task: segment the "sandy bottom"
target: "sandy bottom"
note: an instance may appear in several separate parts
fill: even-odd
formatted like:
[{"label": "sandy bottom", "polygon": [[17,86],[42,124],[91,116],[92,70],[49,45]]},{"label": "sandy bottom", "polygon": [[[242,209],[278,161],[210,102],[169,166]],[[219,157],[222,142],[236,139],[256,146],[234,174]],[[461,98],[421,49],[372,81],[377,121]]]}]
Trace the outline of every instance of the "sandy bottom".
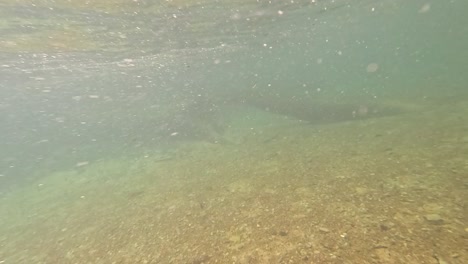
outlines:
[{"label": "sandy bottom", "polygon": [[445,264],[468,263],[468,102],[459,102],[396,116],[315,126],[289,120],[266,123],[252,128],[245,119],[226,133],[227,142],[216,144],[202,142],[185,144],[173,152],[132,159],[112,160],[89,164],[51,175],[32,185],[15,190],[3,196],[0,201],[0,263],[193,263],[434,263]]}]

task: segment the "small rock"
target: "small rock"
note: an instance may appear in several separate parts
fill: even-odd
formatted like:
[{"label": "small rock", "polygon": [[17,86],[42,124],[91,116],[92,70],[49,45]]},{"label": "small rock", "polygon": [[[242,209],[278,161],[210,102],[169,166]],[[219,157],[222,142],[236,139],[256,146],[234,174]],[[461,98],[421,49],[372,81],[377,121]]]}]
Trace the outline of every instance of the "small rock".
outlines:
[{"label": "small rock", "polygon": [[324,233],[328,233],[331,231],[329,229],[322,227],[320,227],[319,230],[320,232]]},{"label": "small rock", "polygon": [[429,215],[425,215],[424,217],[429,223],[434,224],[443,224],[444,222],[444,221],[441,217],[440,215],[436,214],[427,214]]},{"label": "small rock", "polygon": [[394,227],[395,225],[394,223],[387,221],[380,223],[380,226],[381,230],[386,231]]}]

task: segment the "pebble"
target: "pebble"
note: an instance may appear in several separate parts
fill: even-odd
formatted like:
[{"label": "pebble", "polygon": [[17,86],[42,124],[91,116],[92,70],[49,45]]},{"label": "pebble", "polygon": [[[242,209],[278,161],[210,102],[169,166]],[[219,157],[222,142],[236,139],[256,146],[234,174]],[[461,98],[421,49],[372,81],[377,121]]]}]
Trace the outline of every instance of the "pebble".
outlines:
[{"label": "pebble", "polygon": [[320,227],[319,230],[320,232],[324,233],[328,233],[331,231],[329,229],[322,227]]},{"label": "pebble", "polygon": [[385,231],[390,229],[394,227],[395,225],[394,223],[387,221],[380,223],[380,226],[381,230]]},{"label": "pebble", "polygon": [[433,224],[443,224],[444,222],[444,221],[440,215],[436,214],[428,214],[423,217],[430,223]]}]

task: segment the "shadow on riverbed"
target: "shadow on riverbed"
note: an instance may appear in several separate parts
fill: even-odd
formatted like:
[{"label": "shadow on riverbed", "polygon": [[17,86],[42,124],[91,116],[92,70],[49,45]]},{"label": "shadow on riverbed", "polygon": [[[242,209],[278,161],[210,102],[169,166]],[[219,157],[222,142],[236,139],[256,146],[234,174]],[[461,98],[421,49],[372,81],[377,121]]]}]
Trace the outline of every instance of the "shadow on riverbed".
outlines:
[{"label": "shadow on riverbed", "polygon": [[410,111],[402,107],[393,106],[384,104],[372,103],[340,103],[308,100],[306,99],[271,97],[257,97],[246,100],[246,104],[269,112],[290,117],[307,122],[312,125],[316,125],[366,119],[371,118],[376,118],[401,114]]},{"label": "shadow on riverbed", "polygon": [[256,108],[258,112],[268,112],[272,114],[298,120],[310,125],[322,125],[343,122],[354,121],[398,115],[419,110],[422,106],[414,105],[395,104],[387,103],[372,103],[332,102],[312,100],[309,98],[297,98],[273,96],[251,96],[240,99],[236,99],[228,101],[222,101],[217,98],[210,99],[204,98],[201,102],[197,102],[187,106],[184,110],[180,112],[173,118],[168,119],[165,125],[170,133],[177,140],[181,139],[186,140],[198,140],[216,143],[222,143],[224,132],[233,115],[240,118],[236,111],[243,109],[253,109],[254,113]]}]

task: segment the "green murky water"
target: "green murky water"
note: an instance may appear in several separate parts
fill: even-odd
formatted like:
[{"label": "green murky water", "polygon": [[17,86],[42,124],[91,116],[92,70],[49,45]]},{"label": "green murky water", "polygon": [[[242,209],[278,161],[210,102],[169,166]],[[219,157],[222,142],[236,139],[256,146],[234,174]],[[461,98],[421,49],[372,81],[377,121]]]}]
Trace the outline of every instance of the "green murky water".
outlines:
[{"label": "green murky water", "polygon": [[[451,257],[453,263],[462,263],[467,253],[457,247],[466,241],[466,207],[466,188],[467,128],[464,124],[467,100],[468,17],[466,1],[328,1],[247,1],[182,0],[166,1],[5,1],[0,4],[0,189],[2,196],[0,263],[284,263],[288,260],[309,263],[344,263],[340,256],[351,263],[368,263],[365,254],[350,252],[367,248],[377,248],[372,257],[375,261],[442,261]],[[414,252],[414,258],[400,259],[405,250],[366,240],[354,248],[328,242],[310,242],[310,237],[285,229],[284,218],[303,232],[307,221],[316,222],[319,238],[334,228],[322,226],[326,219],[338,219],[341,205],[352,214],[364,209],[341,204],[346,198],[359,205],[365,197],[380,201],[378,187],[388,197],[394,197],[396,188],[420,207],[412,208],[385,199],[388,208],[403,207],[405,212],[375,211],[349,226],[366,226],[363,219],[373,218],[383,231],[397,226],[418,229],[399,217],[410,211],[425,211],[419,217],[423,223],[428,214],[446,215],[449,232],[458,234],[457,239],[442,235],[453,249],[426,258],[423,251]],[[274,216],[266,235],[252,230],[250,218],[269,219],[264,210],[283,210],[292,204],[308,204],[313,195],[318,202],[311,209],[296,208],[298,212]],[[299,176],[315,170],[319,174],[320,192]],[[342,180],[350,178],[349,184],[359,197],[355,199],[332,193],[346,193]],[[197,249],[196,236],[215,236]],[[328,217],[320,210],[326,202],[336,214]],[[279,237],[279,242],[271,244],[260,242],[270,236]],[[241,211],[247,200],[259,206]],[[431,175],[425,180],[413,179],[411,174]],[[347,223],[336,223],[342,237]],[[392,235],[412,239],[412,235],[401,232]],[[297,254],[285,249],[287,243],[297,250]],[[318,219],[306,220],[316,210]],[[440,201],[428,201],[435,192]],[[150,235],[159,237],[159,242],[151,242]],[[425,236],[415,231],[415,241]],[[441,201],[459,205],[452,208]],[[384,164],[394,159],[394,166]],[[175,219],[186,219],[175,225]]]}]

